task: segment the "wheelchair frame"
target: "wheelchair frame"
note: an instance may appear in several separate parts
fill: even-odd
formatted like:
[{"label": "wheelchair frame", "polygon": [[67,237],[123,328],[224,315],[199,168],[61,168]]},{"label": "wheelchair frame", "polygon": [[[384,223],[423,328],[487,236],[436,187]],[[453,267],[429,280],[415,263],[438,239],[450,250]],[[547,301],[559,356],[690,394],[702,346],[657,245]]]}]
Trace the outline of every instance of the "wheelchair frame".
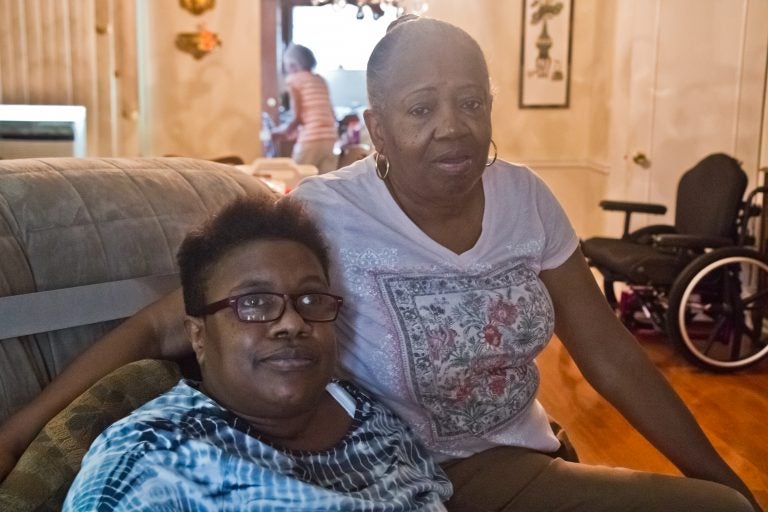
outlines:
[{"label": "wheelchair frame", "polygon": [[[632,331],[641,324],[650,325],[657,331],[666,333],[673,344],[689,361],[705,369],[721,372],[735,371],[755,364],[768,356],[768,256],[754,247],[757,239],[750,232],[750,221],[763,211],[755,202],[756,196],[768,194],[768,186],[760,186],[751,191],[742,202],[736,220],[736,244],[730,239],[699,239],[690,236],[661,233],[652,236],[653,245],[671,248],[680,253],[691,251],[699,254],[693,257],[669,286],[640,285],[627,283],[619,301],[615,300],[611,275],[605,278],[605,295],[613,303],[622,322]],[[625,211],[625,236],[631,212],[662,213],[658,211],[650,212],[647,205],[642,209],[634,209],[631,203],[622,203],[620,208],[606,208]]]}]

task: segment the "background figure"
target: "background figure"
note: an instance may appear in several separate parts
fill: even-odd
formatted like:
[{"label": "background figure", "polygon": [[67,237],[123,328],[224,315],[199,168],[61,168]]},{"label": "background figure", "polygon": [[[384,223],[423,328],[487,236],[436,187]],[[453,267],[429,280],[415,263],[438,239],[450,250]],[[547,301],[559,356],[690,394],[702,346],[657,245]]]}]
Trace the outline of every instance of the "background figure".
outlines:
[{"label": "background figure", "polygon": [[279,137],[296,137],[296,142],[293,148],[292,157],[298,164],[310,164],[316,166],[321,174],[337,168],[337,158],[334,152],[334,146],[337,136],[336,122],[329,96],[327,83],[322,77],[312,71],[317,63],[312,51],[305,46],[292,44],[286,50],[283,63],[286,74],[286,84],[290,93],[292,118],[289,122],[272,131],[273,135]]}]

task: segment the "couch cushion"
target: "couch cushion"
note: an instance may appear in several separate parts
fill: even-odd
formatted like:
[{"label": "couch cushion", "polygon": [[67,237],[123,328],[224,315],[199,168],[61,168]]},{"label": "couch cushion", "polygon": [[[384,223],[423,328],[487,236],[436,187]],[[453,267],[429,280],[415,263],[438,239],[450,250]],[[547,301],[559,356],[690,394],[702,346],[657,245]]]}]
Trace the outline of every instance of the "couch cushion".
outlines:
[{"label": "couch cushion", "polygon": [[0,510],[15,511],[51,511],[60,509],[67,492],[80,467],[82,458],[92,442],[105,428],[143,404],[171,388],[181,378],[177,364],[168,361],[144,360],[129,364],[113,372],[95,384],[49,422],[26,450],[13,470],[0,486]]},{"label": "couch cushion", "polygon": [[[260,181],[230,166],[186,158],[56,158],[44,159],[0,160],[0,297],[145,276],[170,274],[177,271],[175,253],[186,232],[236,196],[247,193],[264,195],[265,199],[275,197]],[[33,335],[0,340],[0,421],[34,397],[73,357],[115,325],[115,321],[95,324]]]}]

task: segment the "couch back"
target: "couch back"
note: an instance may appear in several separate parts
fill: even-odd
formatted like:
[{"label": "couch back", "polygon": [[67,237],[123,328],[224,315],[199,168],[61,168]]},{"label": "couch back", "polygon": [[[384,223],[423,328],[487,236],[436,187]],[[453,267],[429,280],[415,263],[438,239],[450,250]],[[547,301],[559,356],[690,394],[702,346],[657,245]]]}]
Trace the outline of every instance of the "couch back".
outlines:
[{"label": "couch back", "polygon": [[[175,253],[186,232],[236,196],[248,193],[274,197],[271,191],[258,180],[229,166],[201,160],[166,158],[74,158],[0,160],[0,307],[4,297],[16,300],[57,295],[55,290],[71,291],[75,287],[87,286],[84,292],[69,299],[68,307],[87,318],[93,302],[88,296],[89,289],[102,283],[164,276],[147,297],[175,286],[177,269]],[[36,395],[77,354],[115,325],[119,320],[102,321],[81,325],[51,330],[49,320],[61,320],[55,307],[45,307],[46,302],[32,300],[28,303],[44,305],[0,309],[0,327],[13,327],[25,313],[44,331],[7,336],[0,335],[0,422]],[[134,311],[124,311],[125,317]]]}]

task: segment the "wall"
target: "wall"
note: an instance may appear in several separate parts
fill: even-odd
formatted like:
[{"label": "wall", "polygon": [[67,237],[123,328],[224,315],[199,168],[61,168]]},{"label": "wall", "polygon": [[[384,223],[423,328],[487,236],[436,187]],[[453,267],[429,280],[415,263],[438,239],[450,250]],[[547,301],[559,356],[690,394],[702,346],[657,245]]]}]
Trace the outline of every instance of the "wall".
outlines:
[{"label": "wall", "polygon": [[87,151],[89,155],[111,156],[137,154],[135,113],[137,109],[134,0],[58,0],[54,2],[43,0],[0,0],[0,102],[5,104],[64,105],[81,105],[86,107],[87,125]]},{"label": "wall", "polygon": [[[259,156],[260,24],[260,0],[229,0],[216,2],[216,8],[197,17],[181,9],[176,0],[70,0],[64,2],[0,0],[0,100],[12,101],[88,103],[96,123],[89,123],[89,153],[96,155],[183,155],[210,158],[236,153],[247,161]],[[494,136],[501,158],[530,165],[555,191],[582,237],[600,233],[614,233],[620,218],[608,223],[596,205],[604,197],[631,199],[644,193],[636,170],[625,168],[634,113],[647,111],[643,104],[631,105],[634,54],[637,50],[635,9],[660,0],[574,0],[570,107],[566,109],[519,109],[518,101],[522,0],[430,0],[428,15],[461,26],[478,40],[488,59],[495,94],[493,118]],[[763,64],[762,71],[751,64],[740,77],[735,154],[746,161],[751,172],[768,161],[765,111],[761,106],[765,96],[766,1],[762,0],[720,0],[734,3],[743,14],[747,32],[758,36],[745,39],[742,62]],[[202,19],[221,36],[224,45],[199,61],[173,47],[176,33],[194,30]],[[132,21],[134,1],[137,12],[139,76],[130,73],[131,45],[125,26]],[[762,158],[757,133],[742,131],[743,126],[759,126],[762,121]],[[692,20],[718,23],[701,8]],[[130,85],[139,85],[140,109]],[[70,72],[62,74],[60,64],[73,64]],[[715,30],[712,37],[734,37]],[[687,31],[680,30],[682,45]]]},{"label": "wall", "polygon": [[570,103],[567,109],[519,109],[518,103],[521,34],[523,0],[473,0],[471,10],[465,0],[430,0],[427,15],[450,22],[464,29],[478,41],[486,54],[494,90],[493,120],[494,138],[501,158],[529,165],[545,180],[562,203],[580,236],[594,235],[593,226],[599,225],[596,205],[604,196],[608,168],[609,146],[609,95],[611,80],[611,40],[614,3],[601,0],[578,0],[574,2]]},{"label": "wall", "polygon": [[[668,205],[667,217],[633,215],[633,228],[650,223],[673,223],[677,184],[682,174],[708,153],[725,152],[740,160],[754,187],[760,180],[757,170],[760,148],[760,133],[766,93],[766,64],[768,57],[768,4],[763,0],[624,0],[618,2],[614,24],[617,28],[610,45],[613,49],[611,140],[611,170],[608,186],[609,196],[634,201],[648,201]],[[605,216],[605,233],[620,232],[621,215]],[[638,151],[647,156],[648,165],[637,165],[632,158]]]},{"label": "wall", "polygon": [[[146,21],[139,36],[140,110],[141,154],[145,156],[170,154],[206,158],[235,154],[249,162],[260,154],[259,132],[261,125],[259,102],[260,80],[260,4],[250,0],[229,0],[216,2],[215,8],[197,17],[179,7],[178,0],[138,0],[138,19]],[[174,47],[176,33],[195,31],[201,21],[205,21],[209,29],[219,34],[223,45],[198,61]]]}]

